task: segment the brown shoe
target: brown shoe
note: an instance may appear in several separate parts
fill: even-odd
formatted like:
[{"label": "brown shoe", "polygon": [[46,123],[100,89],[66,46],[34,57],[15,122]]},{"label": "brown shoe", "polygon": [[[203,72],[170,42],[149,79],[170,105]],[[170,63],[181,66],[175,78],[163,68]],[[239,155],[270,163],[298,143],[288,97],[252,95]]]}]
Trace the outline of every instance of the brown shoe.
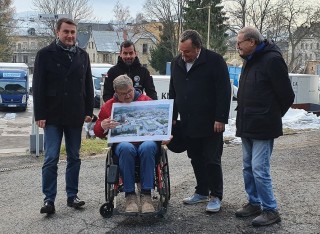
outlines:
[{"label": "brown shoe", "polygon": [[151,195],[141,194],[141,200],[140,200],[142,205],[141,209],[141,213],[145,214],[147,213],[151,213],[155,212],[155,209],[152,204]]},{"label": "brown shoe", "polygon": [[137,196],[135,194],[131,194],[126,197],[126,207],[125,212],[128,213],[138,213],[139,211],[139,209],[137,203]]},{"label": "brown shoe", "polygon": [[248,203],[241,208],[236,211],[235,215],[238,217],[246,217],[254,215],[257,215],[261,213],[262,211],[261,206],[259,205],[253,205],[249,203]]},{"label": "brown shoe", "polygon": [[263,226],[268,225],[282,221],[279,213],[277,210],[265,210],[267,211],[262,211],[261,215],[260,215],[254,219],[253,218],[252,225],[255,226]]}]

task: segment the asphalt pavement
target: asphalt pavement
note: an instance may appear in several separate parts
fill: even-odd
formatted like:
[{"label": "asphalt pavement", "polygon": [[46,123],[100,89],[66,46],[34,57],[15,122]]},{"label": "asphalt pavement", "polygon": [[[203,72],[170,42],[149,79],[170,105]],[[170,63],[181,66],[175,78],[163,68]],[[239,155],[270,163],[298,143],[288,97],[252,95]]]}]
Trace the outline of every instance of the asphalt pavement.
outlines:
[{"label": "asphalt pavement", "polygon": [[[86,201],[85,207],[79,211],[66,206],[65,181],[64,182],[66,162],[60,160],[58,175],[58,192],[56,200],[56,214],[49,216],[39,213],[44,198],[41,191],[41,169],[43,157],[36,157],[27,153],[0,153],[0,233],[123,233],[320,233],[320,197],[320,171],[319,167],[320,159],[320,130],[307,131],[296,134],[284,136],[276,140],[272,164],[272,172],[275,194],[278,200],[282,222],[268,227],[254,228],[250,224],[252,218],[239,219],[235,217],[234,212],[247,201],[243,187],[241,157],[241,145],[225,145],[223,157],[224,185],[224,197],[221,211],[216,214],[209,214],[205,212],[205,204],[199,204],[192,206],[183,205],[181,200],[194,192],[195,181],[190,163],[185,153],[179,154],[169,153],[170,177],[172,193],[168,211],[164,218],[148,217],[131,217],[115,215],[108,219],[102,217],[99,212],[99,208],[104,202],[104,185],[105,155],[83,158],[80,175],[79,196]],[[1,129],[0,140],[2,146],[13,149],[28,145],[28,136],[14,136],[4,137],[5,129]],[[120,208],[124,201],[120,199],[118,204]],[[24,118],[28,119],[27,114],[22,114]],[[15,129],[18,123],[14,123]]]}]

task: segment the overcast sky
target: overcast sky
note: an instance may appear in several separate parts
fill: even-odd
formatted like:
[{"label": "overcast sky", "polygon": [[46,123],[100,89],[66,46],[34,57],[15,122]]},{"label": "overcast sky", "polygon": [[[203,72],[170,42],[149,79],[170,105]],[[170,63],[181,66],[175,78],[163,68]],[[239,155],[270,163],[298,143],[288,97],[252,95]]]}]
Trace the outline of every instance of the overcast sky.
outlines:
[{"label": "overcast sky", "polygon": [[[105,21],[109,21],[113,19],[114,19],[114,15],[113,10],[114,7],[117,2],[117,0],[89,0],[91,6],[92,6],[94,15],[98,20]],[[120,3],[125,7],[129,6],[129,9],[132,17],[135,18],[136,14],[140,12],[142,12],[143,4],[144,4],[146,0],[121,0]],[[28,11],[33,11],[35,10],[31,0],[13,0],[13,5],[15,6],[17,14],[18,13]]]}]

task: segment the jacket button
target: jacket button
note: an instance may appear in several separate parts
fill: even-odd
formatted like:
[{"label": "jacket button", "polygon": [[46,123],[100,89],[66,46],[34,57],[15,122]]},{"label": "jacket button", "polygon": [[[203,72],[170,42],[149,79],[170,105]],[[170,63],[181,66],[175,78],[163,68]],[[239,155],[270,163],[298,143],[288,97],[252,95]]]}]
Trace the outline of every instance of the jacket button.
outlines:
[{"label": "jacket button", "polygon": [[69,94],[67,93],[66,91],[64,94],[65,96]]}]

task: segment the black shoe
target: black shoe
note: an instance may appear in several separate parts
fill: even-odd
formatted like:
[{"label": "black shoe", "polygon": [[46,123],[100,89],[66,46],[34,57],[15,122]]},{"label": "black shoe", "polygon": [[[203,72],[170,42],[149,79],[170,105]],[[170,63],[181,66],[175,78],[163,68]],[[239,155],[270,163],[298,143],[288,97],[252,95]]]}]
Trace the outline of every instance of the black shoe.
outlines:
[{"label": "black shoe", "polygon": [[55,208],[54,203],[47,201],[46,202],[45,200],[44,205],[40,210],[40,213],[53,214],[55,213]]},{"label": "black shoe", "polygon": [[262,210],[260,205],[253,205],[249,203],[248,203],[241,208],[236,211],[235,215],[238,217],[246,217],[254,215],[258,215],[261,214]]},{"label": "black shoe", "polygon": [[281,222],[281,218],[279,212],[276,210],[265,210],[267,211],[262,211],[261,215],[252,220],[252,225],[255,226],[263,226],[273,224],[279,222]]},{"label": "black shoe", "polygon": [[85,202],[81,200],[76,196],[73,198],[68,198],[67,202],[67,206],[75,208],[79,208],[83,206],[84,204],[85,206]]}]

